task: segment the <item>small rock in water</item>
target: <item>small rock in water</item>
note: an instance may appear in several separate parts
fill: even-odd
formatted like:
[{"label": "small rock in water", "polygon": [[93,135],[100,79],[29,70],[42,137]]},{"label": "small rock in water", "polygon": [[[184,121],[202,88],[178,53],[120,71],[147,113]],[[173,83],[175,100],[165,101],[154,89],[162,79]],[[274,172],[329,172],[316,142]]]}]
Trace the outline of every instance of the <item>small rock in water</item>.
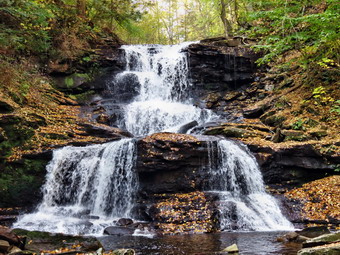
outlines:
[{"label": "small rock in water", "polygon": [[125,226],[133,224],[133,220],[128,218],[122,218],[118,220],[116,224],[118,226]]},{"label": "small rock in water", "polygon": [[114,250],[112,253],[112,255],[134,255],[136,254],[134,250],[132,249],[117,249],[119,250]]},{"label": "small rock in water", "polygon": [[232,244],[234,245],[229,246],[223,250],[223,252],[234,253],[238,253],[239,251],[239,250],[236,244]]},{"label": "small rock in water", "polygon": [[309,227],[302,229],[304,230],[298,231],[297,232],[298,234],[307,237],[312,238],[320,236],[325,234],[329,234],[330,233],[329,229],[325,226],[317,226],[315,227]]},{"label": "small rock in water", "polygon": [[13,246],[9,249],[8,253],[9,255],[12,254],[19,254],[20,253],[21,255],[22,250],[19,248],[15,246]]},{"label": "small rock in water", "polygon": [[7,252],[10,247],[10,246],[9,242],[4,240],[0,240],[0,252]]}]

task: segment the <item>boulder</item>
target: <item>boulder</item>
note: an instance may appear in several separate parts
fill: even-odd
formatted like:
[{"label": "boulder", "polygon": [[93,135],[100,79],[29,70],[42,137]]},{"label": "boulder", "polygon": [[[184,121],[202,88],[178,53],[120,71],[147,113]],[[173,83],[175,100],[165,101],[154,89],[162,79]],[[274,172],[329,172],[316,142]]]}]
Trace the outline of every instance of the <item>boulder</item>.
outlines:
[{"label": "boulder", "polygon": [[9,255],[14,254],[12,255],[17,254],[22,254],[22,250],[19,248],[15,246],[11,246],[9,250],[8,249],[8,253]]},{"label": "boulder", "polygon": [[259,105],[256,105],[252,107],[244,109],[243,112],[243,116],[246,118],[257,118],[264,114],[266,110],[270,107],[268,104],[263,104]]},{"label": "boulder", "polygon": [[207,165],[208,159],[208,149],[207,142],[217,140],[217,138],[205,136],[197,137],[185,134],[163,133],[157,133],[142,139],[137,142],[137,170],[139,174],[140,182],[140,190],[149,193],[161,193],[166,192],[171,193],[182,192],[189,192],[201,187],[207,181],[202,166]]},{"label": "boulder", "polygon": [[304,248],[313,247],[322,245],[336,243],[340,243],[340,230],[339,232],[327,234],[322,235],[311,239],[306,241],[303,245]]},{"label": "boulder", "polygon": [[130,133],[126,131],[121,130],[121,129],[103,125],[96,125],[85,123],[80,123],[80,124],[83,128],[83,129],[88,135],[93,136],[104,138],[114,138],[119,139],[128,137],[132,137],[134,136]]},{"label": "boulder", "polygon": [[329,229],[325,226],[317,226],[315,227],[309,227],[305,228],[300,231],[296,231],[298,234],[306,237],[313,238],[326,234],[328,234],[330,233]]},{"label": "boulder", "polygon": [[9,113],[14,111],[16,107],[16,105],[8,100],[4,99],[0,99],[0,113]]},{"label": "boulder", "polygon": [[118,226],[125,226],[133,224],[133,220],[128,218],[122,218],[118,220],[116,224]]},{"label": "boulder", "polygon": [[136,254],[134,250],[132,249],[119,249],[112,251],[112,253],[110,254],[115,255],[134,255]]},{"label": "boulder", "polygon": [[130,102],[134,98],[139,95],[141,85],[139,82],[138,76],[136,74],[132,73],[122,73],[117,75],[111,86],[111,91],[109,92],[112,97],[113,101],[117,103],[125,103]]},{"label": "boulder", "polygon": [[190,122],[180,127],[180,128],[177,133],[182,134],[186,134],[188,130],[192,129],[193,128],[198,125],[198,122],[197,121],[193,121],[191,122]]},{"label": "boulder", "polygon": [[129,228],[131,227],[117,226],[111,226],[104,229],[104,234],[109,235],[127,236],[129,236],[133,234],[135,230],[133,227]]},{"label": "boulder", "polygon": [[238,246],[236,244],[232,244],[234,245],[229,246],[223,250],[221,251],[223,252],[227,252],[228,254],[231,253],[229,254],[238,253],[239,251]]},{"label": "boulder", "polygon": [[22,248],[24,247],[24,240],[23,240],[16,235],[15,233],[11,232],[11,229],[3,227],[0,226],[0,240],[3,240],[9,242],[10,245],[14,245],[19,247]]},{"label": "boulder", "polygon": [[2,240],[0,240],[0,252],[7,252],[10,248],[11,246],[8,241]]},{"label": "boulder", "polygon": [[327,245],[319,246],[311,248],[305,248],[303,249],[298,252],[298,255],[336,255],[340,254],[340,242],[338,242],[336,243]]},{"label": "boulder", "polygon": [[106,124],[107,126],[110,122],[110,117],[106,114],[102,113],[100,114],[96,117],[96,121],[101,124]]},{"label": "boulder", "polygon": [[256,65],[254,63],[258,57],[250,48],[242,47],[230,47],[229,45],[234,46],[239,43],[238,39],[230,39],[230,41],[222,38],[221,40],[205,41],[195,44],[191,44],[186,51],[188,52],[189,72],[190,82],[194,85],[193,88],[194,92],[200,95],[206,95],[208,91],[220,91],[238,88],[239,87],[253,79],[253,75],[256,69]]}]

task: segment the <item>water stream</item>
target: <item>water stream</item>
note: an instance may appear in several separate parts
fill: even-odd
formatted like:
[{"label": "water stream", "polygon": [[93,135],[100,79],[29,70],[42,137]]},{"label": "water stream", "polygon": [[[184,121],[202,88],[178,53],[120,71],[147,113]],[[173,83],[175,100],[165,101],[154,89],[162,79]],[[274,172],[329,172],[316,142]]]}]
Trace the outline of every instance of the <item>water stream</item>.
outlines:
[{"label": "water stream", "polygon": [[246,146],[236,142],[222,139],[215,144],[210,143],[209,150],[209,160],[210,176],[208,189],[212,192],[217,193],[219,197],[220,225],[221,230],[256,231],[281,230],[292,230],[293,226],[282,214],[280,209],[275,199],[265,191],[262,175],[256,160],[253,155],[249,152]]},{"label": "water stream", "polygon": [[113,225],[115,220],[124,217],[131,217],[130,213],[138,187],[138,178],[135,171],[135,163],[136,149],[134,140],[130,139],[122,139],[122,140],[101,145],[93,145],[85,147],[73,147],[69,146],[54,151],[52,161],[48,164],[47,169],[46,181],[43,187],[43,199],[36,212],[31,214],[25,215],[13,226],[30,230],[38,230],[57,233],[78,234],[102,234],[105,227]]},{"label": "water stream", "polygon": [[[43,199],[35,213],[25,215],[13,226],[32,230],[39,230],[72,234],[88,234],[101,235],[106,226],[114,225],[116,219],[124,217],[131,217],[131,212],[138,187],[138,179],[135,168],[136,148],[134,139],[125,139],[101,145],[93,145],[85,147],[66,147],[54,151],[52,160],[47,167],[46,183],[43,188]],[[184,49],[189,43],[178,45],[169,46],[151,45],[138,45],[124,46],[126,61],[126,70],[114,77],[110,87],[134,75],[139,82],[138,93],[131,102],[124,106],[122,117],[119,121],[119,126],[126,129],[136,136],[143,136],[162,131],[177,132],[181,126],[193,121],[202,124],[217,118],[213,112],[193,105],[193,101],[189,94],[191,85],[188,81],[188,63]],[[223,139],[217,143],[209,145],[210,178],[209,191],[218,193],[220,198],[220,221],[222,230],[265,230],[292,229],[291,225],[283,216],[273,197],[265,193],[262,177],[254,157],[241,145]]]}]

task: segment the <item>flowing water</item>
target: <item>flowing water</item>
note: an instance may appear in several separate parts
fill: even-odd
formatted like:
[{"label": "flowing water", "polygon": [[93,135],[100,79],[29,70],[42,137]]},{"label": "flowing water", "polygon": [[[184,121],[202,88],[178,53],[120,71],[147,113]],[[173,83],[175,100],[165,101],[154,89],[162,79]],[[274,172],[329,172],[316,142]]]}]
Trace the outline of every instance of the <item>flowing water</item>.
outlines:
[{"label": "flowing water", "polygon": [[180,127],[190,122],[195,121],[202,124],[217,117],[209,110],[199,108],[193,105],[189,94],[191,85],[188,81],[188,64],[186,54],[182,51],[191,43],[184,43],[184,44],[168,46],[152,45],[135,45],[123,46],[126,58],[126,70],[117,76],[116,79],[121,80],[132,75],[136,76],[140,85],[139,93],[132,103],[128,104],[124,107],[124,111],[123,118],[120,122],[120,126],[126,129],[137,136],[141,136],[163,131],[177,132]]},{"label": "flowing water", "polygon": [[47,167],[47,171],[46,182],[43,188],[43,200],[37,209],[36,213],[24,215],[14,226],[31,230],[39,230],[51,232],[74,234],[94,234],[103,233],[104,228],[113,224],[114,220],[124,217],[130,217],[130,212],[132,207],[135,194],[138,188],[138,182],[136,173],[134,170],[136,152],[135,143],[132,139],[124,139],[122,140],[101,145],[95,145],[84,147],[66,147],[54,151],[52,160]]},{"label": "flowing water", "polygon": [[216,145],[212,144],[209,145],[209,159],[210,177],[208,189],[218,194],[219,198],[220,224],[221,230],[261,231],[276,230],[292,230],[293,226],[282,214],[280,209],[274,198],[265,192],[265,188],[260,170],[256,160],[249,152],[245,146],[229,140],[220,140]]},{"label": "flowing water", "polygon": [[[43,188],[43,200],[37,209],[35,213],[25,215],[13,226],[32,230],[39,230],[72,234],[87,234],[101,235],[106,226],[114,225],[116,219],[124,217],[132,217],[131,212],[138,187],[138,180],[135,167],[136,149],[135,141],[131,138],[100,145],[93,145],[85,147],[66,147],[54,151],[52,160],[47,167],[46,183]],[[119,126],[128,130],[136,136],[143,136],[161,131],[168,131],[177,132],[181,126],[193,121],[203,124],[218,117],[211,111],[194,106],[190,93],[191,85],[188,81],[188,64],[186,56],[183,50],[189,43],[179,45],[168,46],[152,45],[143,45],[123,46],[126,59],[126,70],[114,77],[111,86],[123,81],[132,75],[138,80],[138,93],[130,102],[124,106],[122,117],[119,121]],[[283,217],[278,206],[273,198],[265,192],[264,186],[261,174],[253,156],[241,145],[222,139],[221,141],[209,144],[209,167],[210,181],[208,189],[212,192],[217,193],[220,198],[219,205],[221,230],[269,230],[288,229],[292,228],[289,222]]]}]

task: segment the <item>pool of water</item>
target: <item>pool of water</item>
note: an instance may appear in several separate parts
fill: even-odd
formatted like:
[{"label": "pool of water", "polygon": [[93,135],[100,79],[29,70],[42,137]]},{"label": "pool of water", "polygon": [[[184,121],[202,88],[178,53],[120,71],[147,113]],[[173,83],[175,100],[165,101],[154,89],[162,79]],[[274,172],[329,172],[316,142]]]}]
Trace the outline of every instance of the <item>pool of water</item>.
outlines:
[{"label": "pool of water", "polygon": [[219,254],[220,251],[229,246],[235,243],[239,246],[239,254],[246,255],[264,255],[268,254],[283,255],[296,255],[298,250],[301,249],[301,245],[297,244],[284,244],[276,241],[276,238],[285,234],[285,232],[247,232],[237,233],[223,232],[221,233],[187,235],[165,236],[151,238],[140,236],[105,236],[99,238],[106,250],[112,250],[122,248],[130,248],[135,249],[136,253],[140,255],[155,255],[172,254],[176,255],[183,254],[202,255]]}]

